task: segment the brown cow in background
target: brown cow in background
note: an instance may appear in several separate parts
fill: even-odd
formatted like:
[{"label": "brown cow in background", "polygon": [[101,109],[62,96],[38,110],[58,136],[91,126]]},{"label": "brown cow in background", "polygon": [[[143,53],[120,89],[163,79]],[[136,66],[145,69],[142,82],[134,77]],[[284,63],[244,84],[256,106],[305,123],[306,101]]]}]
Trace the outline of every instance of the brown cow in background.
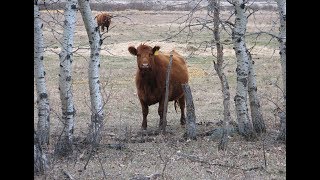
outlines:
[{"label": "brown cow in background", "polygon": [[[144,44],[141,44],[136,48],[132,46],[128,47],[128,51],[133,55],[137,56],[137,64],[138,66],[136,74],[136,84],[138,95],[142,108],[143,117],[142,126],[144,130],[147,128],[147,123],[148,107],[154,104],[159,103],[158,112],[160,119],[159,124],[159,128],[161,128],[163,123],[164,99],[165,91],[165,85],[168,63],[169,65],[170,54],[157,51],[161,48],[157,46],[152,47]],[[185,98],[183,90],[181,84],[188,83],[188,72],[186,63],[183,57],[177,53],[178,52],[173,51],[172,63],[169,86],[169,90],[168,101],[175,101],[175,106],[178,100],[181,111],[180,125],[184,125],[186,123],[185,116]]]},{"label": "brown cow in background", "polygon": [[98,27],[101,27],[101,31],[104,32],[104,27],[108,28],[107,29],[107,33],[109,28],[109,27],[111,23],[111,19],[113,16],[107,13],[103,13],[99,14],[95,17],[97,20]]}]

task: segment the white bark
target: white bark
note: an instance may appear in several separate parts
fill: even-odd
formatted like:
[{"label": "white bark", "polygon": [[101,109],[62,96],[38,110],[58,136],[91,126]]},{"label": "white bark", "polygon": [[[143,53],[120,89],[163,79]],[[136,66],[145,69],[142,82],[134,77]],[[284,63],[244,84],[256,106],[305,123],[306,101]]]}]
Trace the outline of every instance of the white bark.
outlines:
[{"label": "white bark", "polygon": [[90,56],[89,69],[88,67],[89,81],[90,94],[91,102],[91,109],[92,113],[91,118],[91,124],[89,130],[89,134],[88,138],[89,142],[94,142],[98,143],[101,139],[101,131],[103,127],[103,122],[104,116],[103,109],[102,96],[100,90],[99,70],[100,64],[100,53],[102,41],[100,38],[98,26],[96,21],[94,21],[94,17],[90,8],[89,1],[85,0],[78,0],[80,10],[85,26],[88,35],[91,51]]},{"label": "white bark", "polygon": [[43,25],[40,16],[39,7],[35,2],[34,7],[34,76],[36,85],[37,97],[38,119],[37,129],[39,141],[41,145],[45,144],[49,144],[50,121],[50,109],[47,91],[46,90],[45,73],[43,61],[43,50],[44,52],[43,34],[42,29]]},{"label": "white bark", "polygon": [[276,1],[278,5],[278,9],[280,17],[280,31],[279,35],[280,39],[279,38],[280,48],[280,55],[282,72],[283,86],[283,91],[285,101],[286,99],[286,0],[274,0]]},{"label": "white bark", "polygon": [[34,175],[40,175],[45,174],[46,170],[48,170],[49,167],[48,160],[45,153],[44,153],[39,141],[38,137],[37,136],[36,132],[34,132]]},{"label": "white bark", "polygon": [[250,52],[248,52],[249,58],[249,80],[248,84],[249,92],[249,97],[251,114],[252,122],[255,132],[259,134],[266,132],[266,128],[261,111],[261,107],[258,95],[257,94],[257,88],[255,76],[256,76],[253,65],[254,65],[254,63],[251,57]]},{"label": "white bark", "polygon": [[238,123],[239,133],[243,135],[246,139],[250,139],[254,137],[254,133],[252,125],[249,118],[247,104],[248,83],[249,65],[249,58],[247,52],[244,35],[245,35],[247,22],[247,18],[245,14],[245,5],[243,0],[235,0],[234,3],[236,16],[235,21],[235,25],[232,34],[232,38],[234,46],[236,56],[237,60],[237,66],[236,70],[237,74],[237,78],[236,95],[234,99],[235,103],[237,119]]},{"label": "white bark", "polygon": [[284,98],[283,103],[283,111],[279,113],[280,121],[280,133],[278,137],[278,139],[285,141],[286,141],[286,114],[285,110],[286,106],[286,0],[276,0],[278,7],[279,14],[280,18],[280,30],[279,35],[280,39],[278,39],[280,46],[280,56],[282,72],[283,86],[283,94]]},{"label": "white bark", "polygon": [[58,151],[61,153],[67,153],[72,152],[72,148],[74,125],[74,120],[75,112],[73,100],[72,89],[72,74],[73,48],[74,32],[76,20],[77,4],[77,0],[67,0],[65,9],[64,14],[65,19],[64,22],[64,30],[63,35],[62,46],[61,51],[59,55],[60,61],[60,65],[59,84],[62,113],[62,119],[64,123],[64,131],[61,139],[58,146]]}]

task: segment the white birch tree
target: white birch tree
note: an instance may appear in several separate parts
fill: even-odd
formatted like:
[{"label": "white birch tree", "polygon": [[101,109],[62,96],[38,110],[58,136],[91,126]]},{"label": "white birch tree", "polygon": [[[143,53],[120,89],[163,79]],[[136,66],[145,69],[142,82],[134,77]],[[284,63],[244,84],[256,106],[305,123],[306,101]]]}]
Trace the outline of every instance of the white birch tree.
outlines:
[{"label": "white birch tree", "polygon": [[253,139],[256,135],[253,129],[252,123],[251,123],[248,110],[247,99],[248,93],[249,69],[250,65],[249,60],[249,56],[245,41],[245,35],[247,22],[247,18],[245,14],[245,4],[244,0],[233,0],[232,2],[228,1],[234,6],[235,10],[235,16],[236,14],[234,26],[232,30],[232,39],[236,56],[237,62],[237,66],[236,70],[237,76],[236,94],[234,98],[235,103],[236,113],[238,124],[238,129],[240,134],[244,136],[248,140]]},{"label": "white birch tree", "polygon": [[46,88],[45,75],[45,71],[43,61],[44,60],[43,53],[44,49],[43,34],[42,28],[43,24],[41,20],[39,8],[37,0],[35,0],[34,3],[34,76],[36,85],[37,97],[38,120],[37,129],[37,137],[39,140],[40,145],[49,144],[50,122],[50,109],[47,91]]},{"label": "white birch tree", "polygon": [[65,18],[63,26],[64,26],[62,45],[61,51],[59,55],[60,61],[59,86],[61,103],[62,115],[62,119],[64,123],[62,138],[58,142],[56,150],[58,154],[62,155],[66,155],[72,152],[72,148],[74,127],[75,108],[74,107],[72,91],[72,74],[73,48],[74,32],[76,20],[77,4],[77,0],[67,0],[64,12],[64,18]]},{"label": "white birch tree", "polygon": [[279,36],[278,40],[280,45],[280,58],[282,71],[283,89],[283,95],[284,99],[283,104],[284,108],[278,113],[280,118],[280,133],[278,137],[279,141],[280,140],[286,141],[286,115],[285,111],[286,105],[286,0],[274,0],[277,2],[279,15],[280,17],[280,29]]},{"label": "white birch tree", "polygon": [[89,40],[90,48],[90,58],[88,71],[89,79],[90,96],[91,102],[91,109],[92,113],[91,118],[91,124],[89,127],[89,133],[87,139],[89,142],[93,142],[95,144],[100,142],[101,138],[101,132],[103,128],[103,122],[104,116],[102,98],[100,87],[99,73],[100,61],[100,53],[102,41],[99,34],[99,29],[92,13],[89,2],[88,0],[78,0],[80,10],[85,26]]}]

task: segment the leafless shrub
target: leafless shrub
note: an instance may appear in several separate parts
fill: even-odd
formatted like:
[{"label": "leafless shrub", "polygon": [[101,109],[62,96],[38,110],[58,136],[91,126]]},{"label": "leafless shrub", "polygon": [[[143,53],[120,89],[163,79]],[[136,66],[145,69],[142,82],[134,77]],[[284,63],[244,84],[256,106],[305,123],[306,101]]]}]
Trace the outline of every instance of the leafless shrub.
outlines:
[{"label": "leafless shrub", "polygon": [[[189,11],[193,9],[193,7],[190,3],[186,3],[175,5],[160,4],[157,2],[151,2],[147,1],[147,3],[137,2],[131,2],[123,4],[124,3],[90,3],[90,6],[92,10],[99,11],[122,11],[130,9],[142,11],[154,10],[157,11],[161,10],[172,11]],[[57,2],[50,1],[45,3],[39,4],[39,6],[40,10],[63,10],[65,6],[66,3],[57,1]],[[260,10],[275,11],[278,7],[272,4],[258,4],[254,3],[250,5],[250,8],[254,10]],[[225,6],[221,6],[221,10],[224,11],[228,11],[233,9],[233,7],[229,5],[223,5]]]},{"label": "leafless shrub", "polygon": [[65,8],[66,2],[53,2],[49,1],[51,2],[40,4],[39,5],[39,9],[42,10],[63,10]]},{"label": "leafless shrub", "polygon": [[277,9],[278,8],[274,5],[270,4],[259,5],[261,4],[253,4],[249,6],[251,9],[256,11],[259,10],[272,11],[276,11]]},{"label": "leafless shrub", "polygon": [[91,3],[90,5],[92,10],[101,11],[123,11],[129,9],[133,9],[141,11],[149,10],[153,9],[154,3],[145,3],[135,2],[131,2],[126,4],[118,3]]}]

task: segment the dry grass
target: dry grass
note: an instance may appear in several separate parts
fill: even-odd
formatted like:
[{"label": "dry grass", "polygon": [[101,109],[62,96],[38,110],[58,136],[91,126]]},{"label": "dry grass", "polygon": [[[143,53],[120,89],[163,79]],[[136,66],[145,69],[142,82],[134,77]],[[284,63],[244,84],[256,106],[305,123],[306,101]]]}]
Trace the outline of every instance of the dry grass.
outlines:
[{"label": "dry grass", "polygon": [[[119,11],[112,14],[127,16],[114,18],[111,30],[102,36],[107,37],[102,47],[100,78],[103,85],[108,82],[104,91],[112,94],[104,109],[106,116],[101,147],[89,162],[87,168],[83,169],[87,161],[89,150],[81,145],[81,141],[85,137],[90,119],[90,103],[87,73],[89,53],[87,36],[79,12],[77,16],[75,47],[82,47],[75,54],[73,65],[73,91],[75,106],[77,111],[75,126],[75,151],[72,157],[64,159],[54,159],[47,174],[47,179],[65,179],[64,171],[68,172],[75,179],[103,179],[105,170],[107,179],[129,179],[140,174],[147,176],[153,174],[160,173],[164,179],[286,179],[286,145],[278,143],[274,140],[278,132],[279,121],[273,114],[274,105],[270,100],[275,102],[279,101],[281,91],[272,84],[278,82],[281,88],[281,78],[279,56],[275,39],[268,44],[269,39],[265,37],[260,38],[253,52],[257,77],[257,82],[263,113],[268,132],[253,142],[248,142],[238,136],[230,137],[228,149],[224,152],[217,151],[218,140],[210,137],[201,137],[196,141],[183,141],[182,136],[186,130],[179,125],[180,114],[174,111],[173,102],[169,103],[168,110],[168,135],[149,135],[150,142],[140,143],[144,138],[136,135],[140,132],[142,117],[141,109],[136,92],[134,80],[136,65],[136,61],[127,50],[128,45],[139,45],[142,41],[153,45],[158,44],[164,52],[174,49],[187,57],[190,75],[190,85],[196,110],[197,130],[200,133],[213,129],[223,117],[221,86],[217,75],[213,68],[213,62],[214,58],[209,50],[205,51],[202,47],[195,52],[199,55],[190,56],[190,46],[196,47],[196,43],[202,39],[212,38],[208,32],[199,33],[187,43],[184,37],[186,32],[168,42],[158,42],[165,38],[170,25],[172,34],[176,31],[180,24],[170,22],[187,12]],[[61,33],[63,29],[58,25],[44,23],[44,31],[46,50],[44,60],[46,71],[47,88],[52,109],[51,118],[51,146],[48,152],[52,152],[53,146],[62,129],[62,125],[59,119],[60,109],[60,99],[58,89],[59,60],[57,54],[60,46],[54,37],[51,28]],[[261,14],[255,16],[256,20],[249,19],[248,32],[254,32],[257,27],[266,31],[272,29],[276,33],[276,25],[271,23],[277,19],[276,13],[262,10]],[[235,96],[235,73],[236,63],[232,46],[226,45],[224,49],[225,60],[228,64],[225,69],[230,85],[231,99]],[[149,131],[157,129],[158,123],[157,105],[149,107],[148,126]],[[42,12],[42,18],[47,22],[51,21],[51,17],[58,18],[62,23],[63,15],[52,12]],[[123,149],[117,150],[108,144],[123,144]],[[232,118],[235,119],[234,104],[231,100]],[[126,142],[120,141],[132,136],[136,136],[132,141]],[[44,179],[45,176],[38,176],[34,179]],[[265,166],[264,152],[265,153],[267,166]],[[248,42],[248,46],[252,46],[253,42]],[[60,39],[61,35],[53,33]],[[36,128],[37,116],[34,120]],[[198,13],[199,17],[206,14]],[[35,103],[34,114],[37,112]]]}]

